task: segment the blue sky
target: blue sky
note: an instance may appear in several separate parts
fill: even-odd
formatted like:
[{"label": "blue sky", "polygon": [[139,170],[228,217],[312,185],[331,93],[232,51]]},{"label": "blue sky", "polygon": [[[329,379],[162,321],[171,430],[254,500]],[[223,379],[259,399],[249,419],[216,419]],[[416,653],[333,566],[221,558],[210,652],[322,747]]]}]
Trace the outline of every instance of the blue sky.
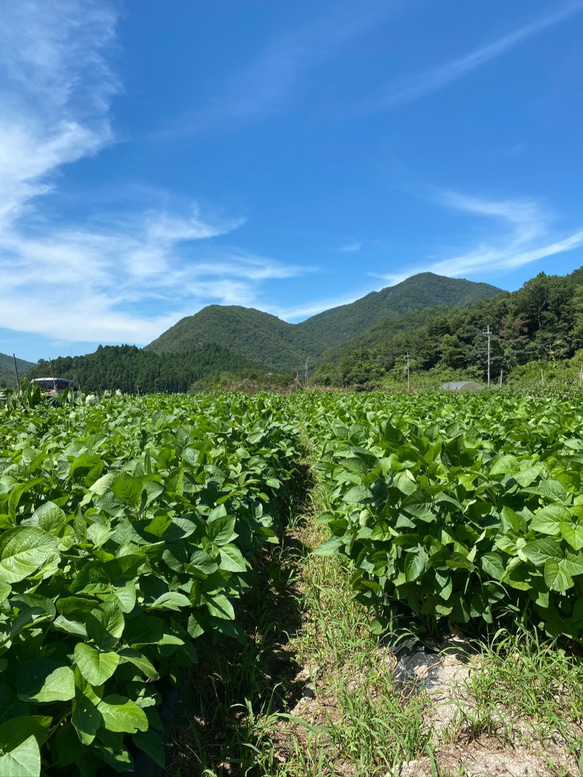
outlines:
[{"label": "blue sky", "polygon": [[0,351],[31,360],[90,352],[100,343],[148,343],[182,317],[213,303],[257,307],[293,323],[423,271],[489,282],[512,291],[538,273],[563,274],[583,265],[583,154],[583,0],[439,0],[295,0],[216,0],[206,4],[189,0],[0,0]]}]

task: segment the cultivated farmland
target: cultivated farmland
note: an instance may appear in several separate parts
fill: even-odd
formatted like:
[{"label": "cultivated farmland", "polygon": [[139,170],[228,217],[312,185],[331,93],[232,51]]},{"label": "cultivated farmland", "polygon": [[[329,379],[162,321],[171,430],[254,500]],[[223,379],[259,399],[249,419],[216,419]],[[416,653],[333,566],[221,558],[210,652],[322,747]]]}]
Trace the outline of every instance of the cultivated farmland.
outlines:
[{"label": "cultivated farmland", "polygon": [[504,626],[510,634],[521,628],[574,645],[583,635],[583,497],[581,487],[583,445],[581,399],[487,396],[298,394],[288,397],[257,395],[111,397],[94,405],[8,404],[0,413],[0,775],[98,775],[131,770],[140,751],[163,773],[160,709],[169,693],[189,676],[203,645],[249,640],[239,619],[248,593],[257,583],[257,565],[277,546],[303,481],[298,461],[309,459],[323,493],[318,519],[327,533],[317,555],[338,557],[349,571],[354,595],[372,614],[372,630],[380,636],[404,629],[434,639],[454,628],[470,636],[485,636]]}]

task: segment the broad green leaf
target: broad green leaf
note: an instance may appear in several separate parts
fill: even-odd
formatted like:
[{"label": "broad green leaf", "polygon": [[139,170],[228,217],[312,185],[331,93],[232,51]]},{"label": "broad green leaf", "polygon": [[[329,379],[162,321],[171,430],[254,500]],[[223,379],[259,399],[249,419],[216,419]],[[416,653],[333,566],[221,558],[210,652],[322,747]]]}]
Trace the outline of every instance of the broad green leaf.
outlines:
[{"label": "broad green leaf", "polygon": [[112,537],[114,530],[110,526],[99,523],[93,523],[87,526],[87,537],[95,548],[99,548]]},{"label": "broad green leaf", "polygon": [[75,697],[74,673],[70,667],[57,665],[50,659],[40,658],[26,661],[19,666],[17,674],[17,692],[19,700],[27,702],[50,703],[57,701],[67,701]]},{"label": "broad green leaf", "polygon": [[111,484],[111,490],[120,501],[132,507],[136,508],[140,506],[143,487],[142,481],[124,474],[117,477]]},{"label": "broad green leaf", "polygon": [[563,553],[558,542],[550,537],[543,539],[526,542],[521,550],[525,557],[538,566],[542,566],[550,558],[560,561],[563,557]]},{"label": "broad green leaf", "polygon": [[340,548],[346,544],[346,540],[341,537],[335,537],[326,541],[316,548],[314,554],[322,557],[338,555]]},{"label": "broad green leaf", "polygon": [[122,612],[113,599],[111,599],[102,603],[99,607],[95,607],[88,616],[86,621],[88,636],[103,650],[109,650],[121,637],[123,633],[125,625],[125,620]]},{"label": "broad green leaf", "polygon": [[21,744],[12,750],[0,756],[0,774],[6,777],[39,777],[41,769],[41,759],[39,747],[35,736],[30,736]]},{"label": "broad green leaf", "polygon": [[563,563],[558,561],[554,558],[549,558],[545,561],[544,570],[544,576],[545,582],[549,589],[561,592],[566,591],[574,585],[572,577],[564,570]]},{"label": "broad green leaf", "polygon": [[357,503],[372,499],[372,494],[369,488],[363,485],[362,485],[352,487],[347,493],[344,494],[343,499],[345,502],[352,503]]},{"label": "broad green leaf", "polygon": [[243,572],[248,568],[248,564],[239,549],[234,544],[229,544],[220,548],[220,568],[228,571],[237,572]]},{"label": "broad green leaf", "polygon": [[342,467],[348,471],[357,474],[366,474],[370,468],[366,461],[359,457],[350,457],[342,459]]},{"label": "broad green leaf", "polygon": [[580,550],[583,546],[583,526],[571,523],[560,523],[560,535],[569,543],[574,550]]},{"label": "broad green leaf", "polygon": [[63,510],[52,502],[46,502],[37,509],[33,514],[31,518],[31,523],[38,526],[45,531],[51,534],[56,534],[61,527],[66,523],[66,516]]},{"label": "broad green leaf", "polygon": [[419,578],[424,571],[428,560],[428,556],[423,549],[420,549],[416,552],[409,552],[406,554],[405,565],[405,574],[408,583]]},{"label": "broad green leaf", "polygon": [[159,735],[151,730],[143,732],[139,731],[131,737],[137,747],[144,752],[163,770],[165,766],[165,755],[162,741]]},{"label": "broad green leaf", "polygon": [[121,662],[128,662],[134,665],[138,668],[150,679],[155,680],[159,678],[159,673],[153,665],[140,651],[130,648],[122,648],[119,652]]},{"label": "broad green leaf", "polygon": [[507,475],[516,473],[520,471],[520,465],[518,459],[512,455],[503,455],[496,459],[490,469],[490,474],[495,475],[500,474]]},{"label": "broad green leaf", "polygon": [[501,580],[505,572],[504,564],[501,556],[495,552],[490,552],[479,555],[479,558],[482,569],[490,576],[497,580]]},{"label": "broad green leaf", "polygon": [[570,576],[574,577],[578,575],[583,575],[583,554],[580,553],[575,555],[567,552],[567,557],[561,563],[562,567]]},{"label": "broad green leaf", "polygon": [[233,516],[225,515],[207,523],[206,528],[207,535],[215,545],[220,546],[231,543],[237,536],[235,529],[236,518]]},{"label": "broad green leaf", "polygon": [[534,531],[537,531],[544,534],[557,535],[560,533],[560,526],[561,522],[569,522],[571,519],[571,514],[565,507],[558,505],[549,505],[536,512],[530,523],[529,528]]},{"label": "broad green leaf", "polygon": [[82,744],[87,745],[91,744],[94,740],[97,733],[103,724],[103,719],[98,710],[94,699],[91,699],[86,695],[82,693],[77,697],[73,706],[71,721]]},{"label": "broad green leaf", "polygon": [[216,617],[231,620],[233,620],[235,616],[233,606],[226,596],[220,594],[215,596],[206,598],[206,603],[210,614]]},{"label": "broad green leaf", "polygon": [[97,709],[103,718],[104,724],[109,731],[116,732],[120,732],[135,733],[139,731],[147,731],[149,726],[147,716],[143,709],[134,702],[128,698],[117,694],[111,694],[103,699],[97,706]]},{"label": "broad green leaf", "polygon": [[59,551],[58,540],[46,532],[35,527],[18,527],[5,532],[0,539],[0,580],[6,583],[14,583],[31,576],[48,563],[58,557]]},{"label": "broad green leaf", "polygon": [[53,719],[49,716],[27,715],[26,716],[12,717],[0,724],[0,751],[8,751],[13,750],[21,744],[33,734],[39,744],[42,744],[46,738]]},{"label": "broad green leaf", "polygon": [[543,463],[538,462],[533,465],[523,469],[518,472],[513,473],[513,476],[519,485],[524,488],[530,486],[540,475],[544,468]]},{"label": "broad green leaf", "polygon": [[107,473],[94,482],[89,488],[89,491],[101,496],[105,495],[109,491],[111,490],[111,487],[117,476],[116,473]]},{"label": "broad green leaf", "polygon": [[0,580],[0,604],[5,601],[10,594],[12,589],[10,585],[2,580]]},{"label": "broad green leaf", "polygon": [[195,550],[191,555],[188,567],[188,571],[196,573],[199,572],[206,576],[210,575],[217,571],[218,567],[216,560],[211,557],[205,550]]},{"label": "broad green leaf", "polygon": [[39,477],[17,485],[12,490],[8,502],[8,510],[10,517],[15,518],[20,500],[24,493],[34,488],[43,482]]},{"label": "broad green leaf", "polygon": [[77,643],[74,650],[74,655],[77,666],[83,677],[92,685],[96,686],[100,685],[110,678],[114,673],[120,661],[120,656],[114,652],[101,652],[92,646],[82,643]]},{"label": "broad green leaf", "polygon": [[191,603],[188,597],[182,593],[175,591],[168,591],[157,598],[153,603],[146,605],[147,609],[165,609],[169,610],[180,611],[184,608],[190,608]]},{"label": "broad green leaf", "polygon": [[132,612],[136,604],[137,593],[136,590],[136,584],[132,581],[128,581],[125,585],[115,589],[114,595],[120,609],[123,613],[128,614]]},{"label": "broad green leaf", "polygon": [[160,618],[153,616],[142,615],[127,622],[124,634],[124,640],[131,646],[135,648],[153,644],[158,644],[162,641],[164,634],[164,621]]},{"label": "broad green leaf", "polygon": [[547,479],[543,480],[540,480],[536,486],[528,488],[527,492],[541,495],[558,503],[564,503],[569,498],[569,494],[559,481],[552,479]]},{"label": "broad green leaf", "polygon": [[395,474],[393,481],[395,486],[405,495],[409,496],[417,491],[417,486],[408,473],[408,471],[403,471]]}]

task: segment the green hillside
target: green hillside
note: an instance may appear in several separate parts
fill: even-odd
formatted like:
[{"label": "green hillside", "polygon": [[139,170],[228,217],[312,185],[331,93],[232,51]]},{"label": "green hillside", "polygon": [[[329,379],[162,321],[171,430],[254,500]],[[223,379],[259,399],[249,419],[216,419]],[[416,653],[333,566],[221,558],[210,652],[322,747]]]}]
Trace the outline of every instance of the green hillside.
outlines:
[{"label": "green hillside", "polygon": [[423,308],[436,306],[463,307],[482,299],[489,298],[501,293],[501,289],[485,283],[477,283],[462,279],[448,278],[427,272],[413,276],[394,286],[385,288],[378,292],[373,292],[354,302],[325,311],[297,325],[303,331],[327,346],[334,346],[360,334],[379,322],[398,315]]},{"label": "green hillside", "polygon": [[307,359],[312,362],[328,348],[360,334],[379,322],[389,318],[397,319],[403,313],[438,305],[463,307],[476,300],[499,294],[500,290],[492,286],[425,273],[413,277],[395,286],[372,293],[353,303],[327,311],[296,325],[287,323],[274,316],[251,308],[211,305],[192,316],[184,318],[145,348],[158,354],[193,350],[204,345],[215,344],[281,371],[302,371]]},{"label": "green hillside", "polygon": [[325,352],[317,366],[312,380],[344,386],[367,388],[403,380],[405,355],[409,354],[411,368],[414,373],[437,371],[441,373],[457,371],[484,381],[487,373],[487,328],[490,333],[490,362],[492,379],[497,379],[530,362],[557,362],[570,359],[583,347],[583,268],[563,277],[540,274],[526,282],[520,290],[475,302],[464,309],[444,307],[414,311],[378,323],[365,332]]},{"label": "green hillside", "polygon": [[[12,387],[16,387],[16,381],[13,357],[5,354],[0,353],[0,386]],[[17,358],[16,361],[19,373],[19,377],[21,377],[29,370],[35,366],[34,363]]]},{"label": "green hillside", "polygon": [[317,341],[297,326],[285,322],[272,315],[254,309],[237,306],[226,306],[212,305],[189,317],[184,318],[145,348],[158,354],[193,350],[205,345],[215,344],[239,354],[244,357],[282,371],[296,371],[302,369],[307,358],[313,359],[321,354],[324,349]]}]

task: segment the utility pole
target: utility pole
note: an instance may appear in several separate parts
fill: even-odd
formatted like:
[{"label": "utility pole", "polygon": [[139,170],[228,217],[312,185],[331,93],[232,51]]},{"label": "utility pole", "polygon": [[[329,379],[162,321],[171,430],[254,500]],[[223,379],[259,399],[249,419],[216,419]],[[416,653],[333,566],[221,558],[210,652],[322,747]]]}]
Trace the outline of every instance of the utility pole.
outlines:
[{"label": "utility pole", "polygon": [[406,364],[407,384],[407,390],[409,394],[410,392],[410,357],[408,353],[407,353],[405,359],[406,357]]},{"label": "utility pole", "polygon": [[487,385],[488,389],[490,388],[491,378],[491,336],[490,327],[491,326],[487,325],[487,329],[485,333],[483,333],[487,335]]},{"label": "utility pole", "polygon": [[305,386],[309,385],[308,384],[308,367],[309,357],[306,358],[305,367]]},{"label": "utility pole", "polygon": [[19,396],[20,394],[20,383],[18,370],[16,357],[14,353],[13,352],[14,370],[15,368],[16,380],[16,386],[18,394]]}]

